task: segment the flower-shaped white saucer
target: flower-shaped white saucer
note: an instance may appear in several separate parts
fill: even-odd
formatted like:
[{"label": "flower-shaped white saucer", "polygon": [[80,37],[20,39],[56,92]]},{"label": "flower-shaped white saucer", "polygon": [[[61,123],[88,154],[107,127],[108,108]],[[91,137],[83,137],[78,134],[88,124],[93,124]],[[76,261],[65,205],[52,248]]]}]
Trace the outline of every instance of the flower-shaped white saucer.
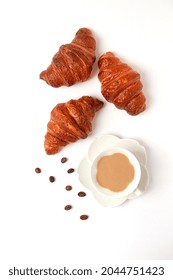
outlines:
[{"label": "flower-shaped white saucer", "polygon": [[[137,197],[144,193],[149,182],[149,178],[146,166],[146,153],[145,149],[138,141],[131,139],[121,139],[116,136],[112,135],[102,135],[94,140],[90,146],[88,150],[87,157],[83,158],[79,165],[77,170],[79,177],[80,182],[87,188],[91,190],[96,200],[104,206],[114,207],[122,204],[128,199],[132,199]],[[123,192],[119,193],[115,193],[109,190],[103,190],[103,188],[98,188],[92,178],[92,172],[93,164],[99,156],[107,151],[111,150],[118,149],[130,154],[135,157],[139,165],[140,171],[140,176],[135,187],[131,188],[131,191]]]}]

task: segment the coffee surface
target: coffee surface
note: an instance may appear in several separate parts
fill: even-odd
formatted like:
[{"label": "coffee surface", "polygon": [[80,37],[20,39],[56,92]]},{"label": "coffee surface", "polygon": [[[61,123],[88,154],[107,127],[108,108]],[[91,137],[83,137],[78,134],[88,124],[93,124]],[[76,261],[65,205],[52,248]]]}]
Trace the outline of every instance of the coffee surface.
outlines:
[{"label": "coffee surface", "polygon": [[135,173],[134,167],[130,162],[127,156],[121,153],[113,153],[115,154],[103,156],[98,162],[97,166],[96,179],[99,185],[110,190],[114,192],[120,192],[126,189],[131,182],[133,181]]}]

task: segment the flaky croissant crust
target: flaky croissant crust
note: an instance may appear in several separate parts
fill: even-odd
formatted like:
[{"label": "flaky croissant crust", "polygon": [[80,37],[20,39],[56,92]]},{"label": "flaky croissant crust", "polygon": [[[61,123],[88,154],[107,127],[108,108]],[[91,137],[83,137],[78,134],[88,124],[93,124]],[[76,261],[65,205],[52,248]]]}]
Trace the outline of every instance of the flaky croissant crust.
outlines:
[{"label": "flaky croissant crust", "polygon": [[140,80],[140,74],[135,71],[129,66],[127,64],[123,63],[111,52],[107,52],[100,57],[98,61],[99,72],[98,77],[102,85],[101,87],[101,91],[103,95],[107,101],[113,103],[117,108],[126,110],[130,115],[136,115],[142,112],[147,108],[145,103],[146,99],[142,91],[143,86]]},{"label": "flaky croissant crust", "polygon": [[95,54],[96,46],[96,42],[90,30],[86,28],[79,29],[71,43],[63,45],[59,48],[59,50],[54,56],[50,65],[46,70],[41,72],[40,79],[45,80],[47,84],[51,85],[53,87],[70,86],[78,82],[82,82],[87,80],[91,74],[92,68],[96,58]]},{"label": "flaky croissant crust", "polygon": [[51,112],[50,120],[47,125],[47,132],[45,136],[44,147],[47,154],[54,154],[58,152],[61,147],[65,146],[70,143],[76,142],[77,140],[86,138],[92,130],[92,121],[96,112],[102,108],[103,102],[97,99],[90,96],[84,96],[76,100],[71,100],[65,103],[61,103],[56,105]]}]

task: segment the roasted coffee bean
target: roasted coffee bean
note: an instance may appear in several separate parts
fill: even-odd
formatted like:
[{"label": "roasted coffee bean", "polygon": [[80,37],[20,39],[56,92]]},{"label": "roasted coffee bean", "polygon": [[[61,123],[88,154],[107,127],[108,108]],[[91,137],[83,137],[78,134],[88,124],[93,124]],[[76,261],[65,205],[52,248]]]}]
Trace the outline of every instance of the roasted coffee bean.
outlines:
[{"label": "roasted coffee bean", "polygon": [[61,163],[63,163],[67,162],[68,158],[67,160],[67,157],[63,157],[62,159],[61,157]]},{"label": "roasted coffee bean", "polygon": [[67,205],[63,208],[66,210],[71,210],[72,208],[72,206],[71,205]]},{"label": "roasted coffee bean", "polygon": [[35,169],[36,174],[37,173],[41,173],[41,169],[38,167],[36,168]]},{"label": "roasted coffee bean", "polygon": [[50,176],[49,179],[49,180],[52,184],[55,180],[55,177],[54,176]]},{"label": "roasted coffee bean", "polygon": [[70,185],[68,185],[64,188],[68,191],[72,190],[72,186]]},{"label": "roasted coffee bean", "polygon": [[86,220],[90,217],[87,215],[81,215],[80,218],[82,220]]},{"label": "roasted coffee bean", "polygon": [[86,196],[86,193],[82,191],[78,193],[79,198],[80,197],[82,197]]},{"label": "roasted coffee bean", "polygon": [[75,171],[74,168],[71,168],[67,170],[67,173],[73,173]]}]

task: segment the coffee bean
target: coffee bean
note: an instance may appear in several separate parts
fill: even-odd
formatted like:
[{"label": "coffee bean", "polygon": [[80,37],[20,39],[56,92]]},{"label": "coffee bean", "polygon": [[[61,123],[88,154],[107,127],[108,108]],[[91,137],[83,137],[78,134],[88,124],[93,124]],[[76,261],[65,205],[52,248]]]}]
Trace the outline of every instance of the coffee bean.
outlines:
[{"label": "coffee bean", "polygon": [[79,198],[80,197],[82,197],[86,196],[86,193],[82,191],[78,193]]},{"label": "coffee bean", "polygon": [[55,177],[54,176],[50,176],[49,179],[49,180],[52,184],[55,180]]},{"label": "coffee bean", "polygon": [[67,160],[67,157],[63,157],[62,159],[61,157],[61,163],[63,163],[67,162],[68,158]]},{"label": "coffee bean", "polygon": [[71,168],[67,170],[67,173],[73,173],[75,170],[72,168]]},{"label": "coffee bean", "polygon": [[71,205],[67,205],[63,208],[66,210],[71,210],[72,208],[72,206]]},{"label": "coffee bean", "polygon": [[38,167],[36,168],[35,169],[36,174],[37,173],[41,173],[41,169]]},{"label": "coffee bean", "polygon": [[72,190],[72,186],[68,185],[64,188],[68,191]]},{"label": "coffee bean", "polygon": [[86,220],[90,217],[87,215],[81,215],[80,218],[82,220]]}]

